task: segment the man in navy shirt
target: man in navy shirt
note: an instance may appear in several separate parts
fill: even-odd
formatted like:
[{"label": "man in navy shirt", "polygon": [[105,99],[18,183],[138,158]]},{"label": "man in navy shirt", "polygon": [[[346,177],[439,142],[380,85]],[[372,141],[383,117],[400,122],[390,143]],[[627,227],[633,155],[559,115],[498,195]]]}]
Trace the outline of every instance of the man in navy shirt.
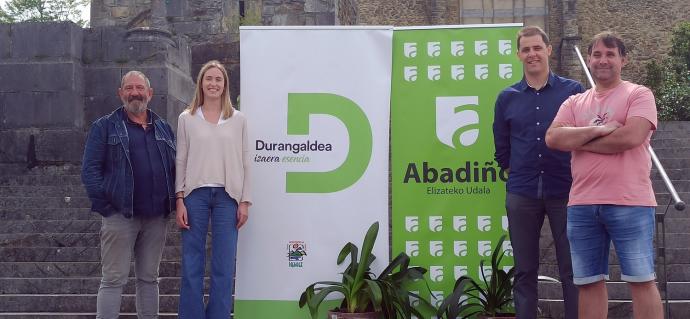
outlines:
[{"label": "man in navy shirt", "polygon": [[133,256],[136,281],[136,305],[138,318],[158,318],[159,302],[158,277],[159,267],[166,238],[167,217],[174,208],[175,139],[170,125],[147,107],[154,93],[147,76],[138,71],[131,71],[123,75],[118,93],[123,105],[111,113],[100,118],[92,124],[87,140],[82,164],[82,180],[92,204],[92,211],[102,214],[102,225],[100,234],[102,277],[97,298],[97,319],[116,319],[119,315],[123,288],[129,279],[130,263]]},{"label": "man in navy shirt", "polygon": [[524,76],[521,81],[503,90],[497,97],[493,124],[495,148],[495,158],[501,167],[509,172],[507,186],[506,207],[515,262],[514,299],[518,319],[537,319],[537,281],[539,266],[539,245],[540,231],[546,215],[548,217],[556,251],[565,304],[565,319],[577,319],[578,291],[574,284],[566,226],[566,208],[572,179],[570,169],[570,153],[551,150],[545,145],[545,134],[562,103],[571,95],[584,92],[582,85],[576,81],[557,76],[550,71],[548,60],[552,50],[548,36],[540,27],[529,26],[520,30],[517,37],[518,57],[523,64]]}]

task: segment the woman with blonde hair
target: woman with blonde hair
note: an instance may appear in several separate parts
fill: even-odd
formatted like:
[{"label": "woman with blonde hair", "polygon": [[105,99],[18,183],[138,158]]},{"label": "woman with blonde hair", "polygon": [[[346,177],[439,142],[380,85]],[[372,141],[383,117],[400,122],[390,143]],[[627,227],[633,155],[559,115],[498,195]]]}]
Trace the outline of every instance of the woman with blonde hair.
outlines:
[{"label": "woman with blonde hair", "polygon": [[[178,119],[176,173],[176,223],[181,228],[182,246],[182,274],[179,303],[179,319],[227,319],[232,311],[232,294],[238,231],[248,219],[248,208],[251,204],[248,182],[249,167],[246,117],[233,107],[229,95],[229,80],[227,72],[221,63],[214,60],[207,63],[201,68],[196,83],[195,95],[190,106],[180,114]],[[204,306],[204,275],[206,255],[206,239],[210,222],[212,246],[208,305]]]}]

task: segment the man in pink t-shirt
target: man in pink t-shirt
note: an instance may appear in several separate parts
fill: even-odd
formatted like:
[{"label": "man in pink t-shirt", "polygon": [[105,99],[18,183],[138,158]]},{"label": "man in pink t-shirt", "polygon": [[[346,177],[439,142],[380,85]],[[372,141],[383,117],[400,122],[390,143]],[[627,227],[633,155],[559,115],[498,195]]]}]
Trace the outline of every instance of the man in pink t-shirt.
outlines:
[{"label": "man in pink t-shirt", "polygon": [[657,124],[657,114],[653,95],[648,88],[621,80],[621,69],[627,62],[625,46],[619,37],[609,32],[603,32],[594,37],[588,49],[588,64],[597,87],[569,98],[562,105],[546,135],[546,143],[550,148],[573,152],[571,162],[573,181],[568,204],[567,231],[570,244],[575,284],[579,286],[579,313],[581,318],[595,319],[607,317],[608,299],[605,281],[608,277],[608,251],[612,240],[621,265],[621,279],[628,282],[632,293],[634,318],[663,319],[660,295],[655,284],[653,236],[656,203],[650,180],[651,159],[647,151],[651,135]]}]

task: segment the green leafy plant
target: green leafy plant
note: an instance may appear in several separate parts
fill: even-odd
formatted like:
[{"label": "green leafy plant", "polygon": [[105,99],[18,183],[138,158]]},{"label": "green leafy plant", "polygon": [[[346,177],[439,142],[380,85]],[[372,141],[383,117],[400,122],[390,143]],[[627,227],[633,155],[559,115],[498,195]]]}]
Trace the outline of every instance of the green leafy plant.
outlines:
[{"label": "green leafy plant", "polygon": [[513,297],[512,294],[514,271],[514,267],[507,272],[500,267],[501,263],[505,255],[501,248],[506,236],[502,235],[496,245],[491,256],[491,274],[485,273],[484,268],[485,260],[480,261],[481,273],[481,280],[479,282],[468,276],[462,276],[456,280],[453,291],[448,295],[438,309],[436,314],[440,318],[453,319],[458,317],[463,318],[473,318],[477,315],[481,315],[494,317],[499,316],[514,316],[512,306]]},{"label": "green leafy plant", "polygon": [[658,110],[658,116],[660,120],[676,120],[685,121],[690,120],[690,22],[685,21],[678,24],[672,31],[672,43],[670,52],[668,57],[659,62],[653,61],[646,65],[646,76],[644,82],[654,93]]},{"label": "green leafy plant", "polygon": [[62,21],[71,21],[83,27],[88,25],[88,20],[82,19],[81,11],[91,2],[88,0],[10,0],[8,1],[0,1],[0,23],[13,23],[26,21],[33,22]]},{"label": "green leafy plant", "polygon": [[413,313],[416,317],[423,318],[422,314],[410,305],[410,297],[418,298],[423,306],[431,307],[425,300],[410,292],[409,288],[416,282],[423,279],[426,269],[422,267],[409,267],[410,258],[405,253],[401,253],[391,261],[377,278],[370,270],[371,265],[376,258],[372,251],[379,227],[379,223],[375,222],[368,230],[363,241],[361,253],[355,244],[348,242],[341,250],[337,259],[337,264],[341,266],[349,256],[349,263],[343,273],[341,281],[320,281],[308,286],[301,295],[299,302],[300,308],[307,306],[312,318],[318,318],[319,307],[326,297],[332,293],[341,293],[344,297],[336,311],[346,313],[379,312],[385,319],[402,318],[410,318]]}]

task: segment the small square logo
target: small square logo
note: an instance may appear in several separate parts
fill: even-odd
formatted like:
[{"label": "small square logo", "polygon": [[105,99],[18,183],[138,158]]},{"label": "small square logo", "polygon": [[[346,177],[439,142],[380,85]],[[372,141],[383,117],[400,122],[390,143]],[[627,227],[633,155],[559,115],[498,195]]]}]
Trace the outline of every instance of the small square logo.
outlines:
[{"label": "small square logo", "polygon": [[299,268],[303,267],[304,257],[307,256],[307,250],[306,245],[304,241],[289,241],[287,245],[287,255],[289,263],[289,267],[294,268]]}]

